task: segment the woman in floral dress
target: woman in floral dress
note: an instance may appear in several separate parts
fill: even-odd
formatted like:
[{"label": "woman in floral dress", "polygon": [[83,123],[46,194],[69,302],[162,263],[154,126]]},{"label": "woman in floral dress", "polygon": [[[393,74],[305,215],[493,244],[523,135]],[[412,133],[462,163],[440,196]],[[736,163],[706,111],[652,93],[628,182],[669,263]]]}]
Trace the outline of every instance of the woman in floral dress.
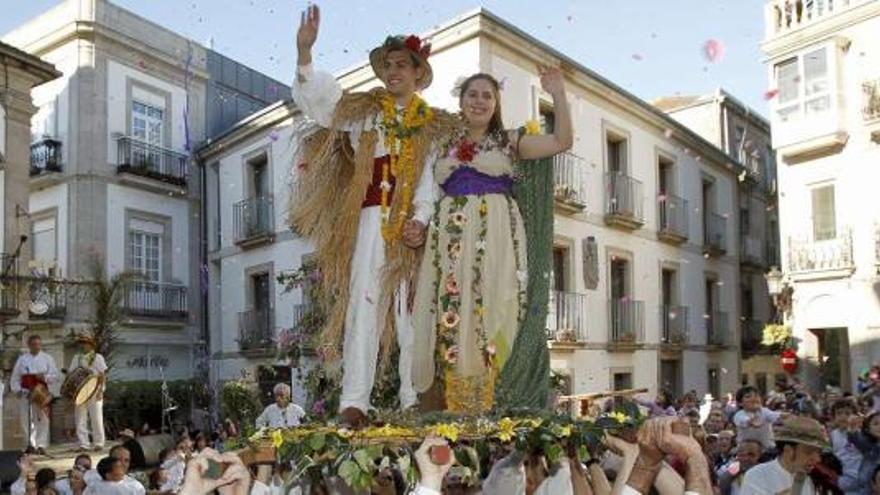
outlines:
[{"label": "woman in floral dress", "polygon": [[459,100],[464,124],[462,132],[452,138],[434,166],[435,179],[439,187],[435,213],[427,231],[426,248],[420,269],[413,315],[415,330],[413,382],[418,393],[425,393],[438,378],[444,392],[445,410],[477,414],[490,410],[493,405],[495,381],[513,347],[524,310],[527,279],[526,242],[522,220],[512,193],[515,161],[548,157],[569,149],[573,141],[570,113],[561,72],[557,68],[542,71],[541,85],[553,98],[556,120],[553,135],[538,135],[537,129],[505,130],[502,123],[499,84],[491,75],[480,73],[467,78],[460,86]]}]

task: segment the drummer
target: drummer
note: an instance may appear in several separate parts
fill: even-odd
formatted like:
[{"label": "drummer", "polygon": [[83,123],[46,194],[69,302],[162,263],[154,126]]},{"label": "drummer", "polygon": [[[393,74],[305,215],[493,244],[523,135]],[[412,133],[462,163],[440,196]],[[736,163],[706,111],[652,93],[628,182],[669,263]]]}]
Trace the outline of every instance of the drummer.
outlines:
[{"label": "drummer", "polygon": [[48,411],[36,404],[32,404],[30,396],[35,382],[49,387],[55,383],[58,373],[54,360],[51,356],[41,350],[41,337],[35,334],[28,338],[28,352],[20,355],[13,369],[10,382],[11,391],[19,395],[21,423],[24,434],[28,439],[27,452],[35,452],[44,456],[49,443],[50,422]]},{"label": "drummer", "polygon": [[[81,334],[76,337],[76,341],[80,346],[81,352],[75,355],[71,362],[69,370],[72,371],[80,367],[86,368],[98,376],[98,385],[95,394],[86,402],[74,405],[75,421],[80,453],[81,452],[91,449],[98,452],[104,448],[105,436],[103,421],[103,396],[105,387],[107,366],[105,359],[100,353],[96,352],[96,346],[93,336],[86,334]],[[91,443],[89,439],[89,417],[91,421]]]}]

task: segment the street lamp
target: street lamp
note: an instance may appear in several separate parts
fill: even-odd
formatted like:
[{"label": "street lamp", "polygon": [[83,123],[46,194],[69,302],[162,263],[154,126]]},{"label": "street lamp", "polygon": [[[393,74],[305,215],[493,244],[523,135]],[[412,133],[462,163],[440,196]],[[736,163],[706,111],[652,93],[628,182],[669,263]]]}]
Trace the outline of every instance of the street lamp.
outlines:
[{"label": "street lamp", "polygon": [[785,276],[776,266],[772,266],[769,272],[764,275],[767,285],[768,293],[772,298],[777,311],[778,318],[782,319],[782,315],[787,314],[791,307],[791,298],[793,291],[793,287],[785,280]]},{"label": "street lamp", "polygon": [[782,293],[783,287],[783,274],[776,266],[772,266],[769,272],[764,275],[767,285],[769,295],[775,299],[778,296]]}]

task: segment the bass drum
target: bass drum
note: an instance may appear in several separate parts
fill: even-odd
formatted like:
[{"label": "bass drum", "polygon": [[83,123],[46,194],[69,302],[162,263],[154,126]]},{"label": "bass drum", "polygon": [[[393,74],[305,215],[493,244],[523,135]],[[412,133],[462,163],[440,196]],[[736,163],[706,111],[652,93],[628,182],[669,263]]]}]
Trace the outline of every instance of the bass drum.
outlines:
[{"label": "bass drum", "polygon": [[37,406],[42,409],[47,409],[50,405],[53,399],[51,394],[45,384],[40,383],[33,388],[30,392],[30,400],[32,404]]},{"label": "bass drum", "polygon": [[67,397],[76,405],[82,405],[91,399],[98,390],[99,381],[97,376],[88,369],[83,367],[78,367],[67,374],[66,378],[61,387],[61,395]]}]

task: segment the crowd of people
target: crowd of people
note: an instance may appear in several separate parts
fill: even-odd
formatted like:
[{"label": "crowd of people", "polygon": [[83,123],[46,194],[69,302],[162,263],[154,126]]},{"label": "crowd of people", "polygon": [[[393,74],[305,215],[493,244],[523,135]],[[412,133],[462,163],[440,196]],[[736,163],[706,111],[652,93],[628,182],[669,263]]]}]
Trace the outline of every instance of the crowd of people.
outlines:
[{"label": "crowd of people", "polygon": [[[645,415],[643,423],[608,431],[601,446],[585,459],[578,459],[573,449],[563,461],[549,465],[540,452],[505,451],[480,480],[465,482],[459,470],[453,468],[454,457],[441,466],[425,452],[433,446],[446,444],[446,440],[428,437],[414,455],[420,475],[417,487],[407,487],[402,475],[390,467],[386,476],[377,476],[372,492],[379,495],[418,494],[545,494],[600,495],[609,494],[688,493],[734,495],[779,494],[880,494],[880,368],[872,368],[859,379],[858,394],[843,393],[829,386],[822,394],[812,395],[795,379],[779,383],[765,398],[757,388],[748,385],[718,400],[690,392],[677,399],[663,390],[652,399],[641,396],[633,398]],[[12,487],[12,495],[136,495],[150,493],[189,495],[219,494],[292,495],[319,493],[350,493],[338,479],[329,479],[325,486],[309,487],[289,479],[291,465],[248,465],[235,452],[223,452],[224,440],[237,435],[241,426],[225,420],[212,434],[197,432],[180,434],[175,445],[159,453],[160,466],[147,471],[131,474],[131,453],[120,443],[94,466],[88,454],[79,454],[68,473],[59,480],[51,469],[34,470],[32,456],[23,454],[19,463],[23,475]],[[301,408],[290,402],[290,387],[281,384],[275,388],[275,402],[267,407],[254,426],[272,428],[297,426],[303,417]]]}]

